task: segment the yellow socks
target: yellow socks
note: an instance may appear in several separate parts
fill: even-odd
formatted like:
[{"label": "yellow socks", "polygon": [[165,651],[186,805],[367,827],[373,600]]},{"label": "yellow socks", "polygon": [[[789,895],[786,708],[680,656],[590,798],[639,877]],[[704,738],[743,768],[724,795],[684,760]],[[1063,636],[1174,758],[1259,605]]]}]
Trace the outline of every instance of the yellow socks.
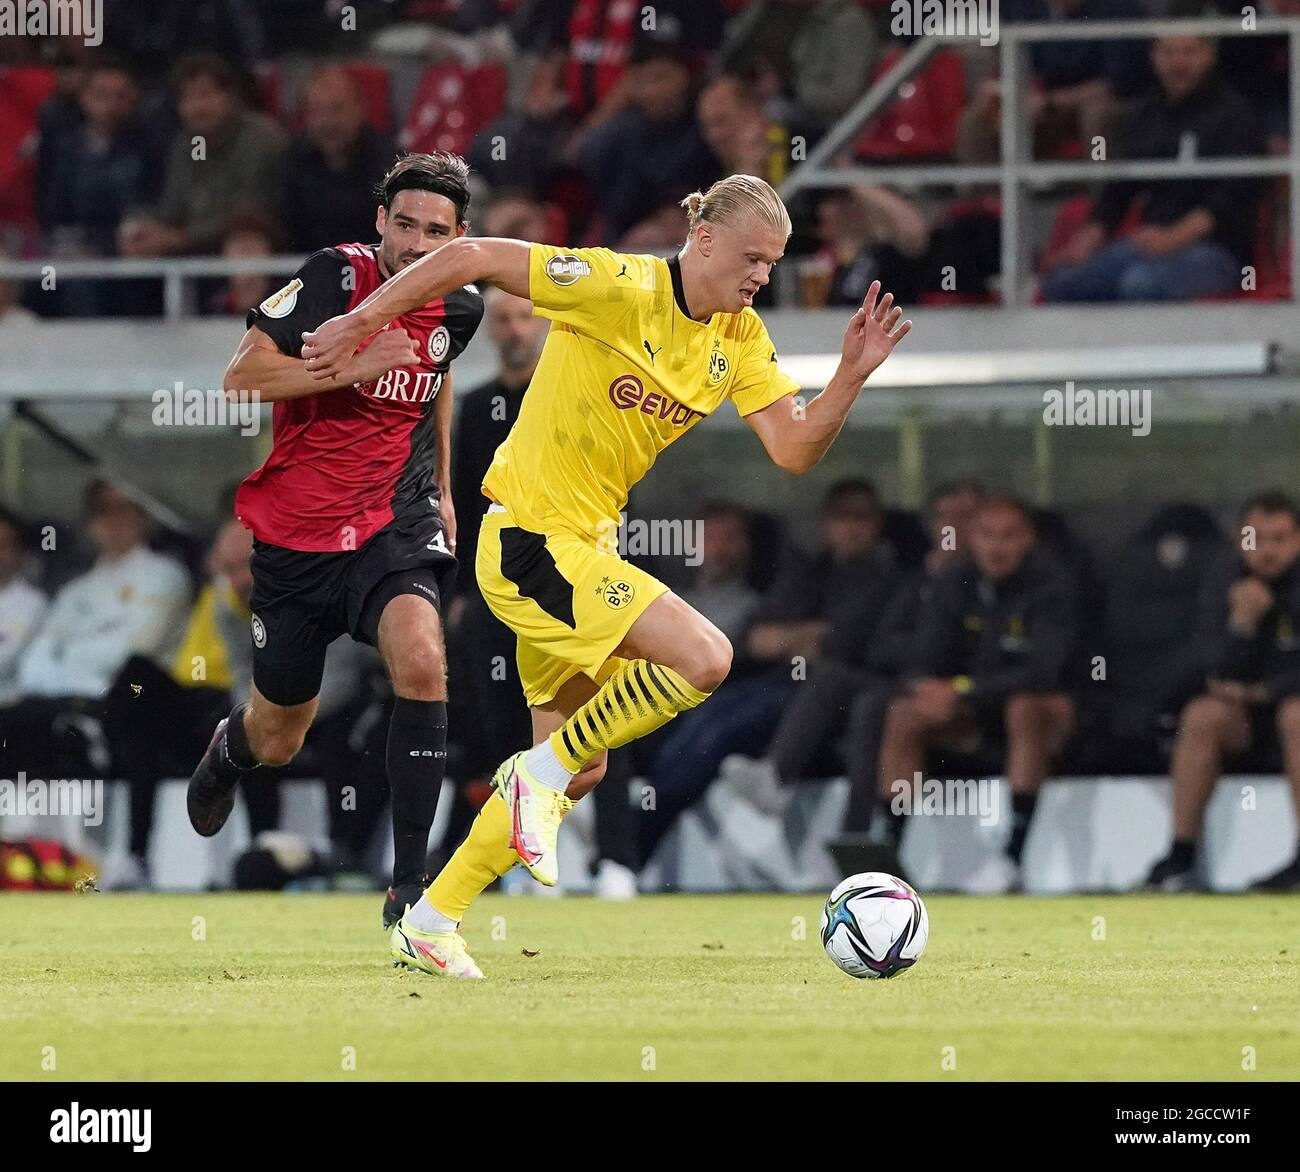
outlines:
[{"label": "yellow socks", "polygon": [[[628,661],[606,680],[597,693],[549,738],[549,746],[568,773],[576,774],[599,752],[621,746],[660,727],[682,711],[693,708],[707,699],[708,693],[698,691],[674,670],[643,660]],[[493,880],[505,874],[519,859],[510,844],[510,814],[499,791],[494,790],[474,821],[469,834],[427,890],[425,899],[440,914],[458,923],[472,903]]]},{"label": "yellow socks", "polygon": [[561,764],[572,774],[576,774],[601,751],[620,747],[660,727],[681,712],[695,707],[707,699],[708,694],[697,690],[673,669],[644,660],[626,662],[613,673],[593,696],[549,738],[550,747]]},{"label": "yellow socks", "polygon": [[499,791],[494,790],[479,812],[467,837],[426,891],[426,898],[436,911],[459,923],[471,904],[493,880],[505,874],[518,860],[518,855],[510,845],[510,819],[509,812]]}]

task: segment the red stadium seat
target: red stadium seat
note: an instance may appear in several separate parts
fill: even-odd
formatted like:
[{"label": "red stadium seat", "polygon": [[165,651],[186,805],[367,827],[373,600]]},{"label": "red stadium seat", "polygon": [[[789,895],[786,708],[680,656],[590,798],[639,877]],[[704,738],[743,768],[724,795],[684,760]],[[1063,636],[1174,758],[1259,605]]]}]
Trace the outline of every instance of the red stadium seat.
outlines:
[{"label": "red stadium seat", "polygon": [[[1087,220],[1093,209],[1094,201],[1092,196],[1084,194],[1071,197],[1062,203],[1050,230],[1038,266],[1038,272],[1045,272],[1056,264],[1061,253],[1075,233]],[[1126,236],[1140,224],[1140,204],[1135,200],[1128,208],[1115,233],[1116,239]]]},{"label": "red stadium seat", "polygon": [[367,119],[374,128],[384,133],[391,132],[394,122],[392,111],[391,86],[390,74],[385,67],[369,62],[355,61],[345,63],[344,67],[357,83],[362,93],[367,109]]},{"label": "red stadium seat", "polygon": [[1261,201],[1257,217],[1253,262],[1255,267],[1255,288],[1251,290],[1237,289],[1223,294],[1209,295],[1195,299],[1199,301],[1274,301],[1289,300],[1291,296],[1291,260],[1289,235],[1284,231],[1274,230],[1279,209],[1274,197],[1270,196]]},{"label": "red stadium seat", "polygon": [[1066,200],[1059,207],[1046,241],[1038,265],[1038,272],[1043,273],[1054,267],[1068,242],[1087,219],[1092,210],[1094,202],[1092,195],[1082,194]]},{"label": "red stadium seat", "polygon": [[0,226],[13,226],[25,232],[35,228],[35,183],[38,115],[40,108],[54,90],[57,77],[52,69],[35,65],[0,69]]},{"label": "red stadium seat", "polygon": [[464,154],[477,133],[502,111],[505,102],[506,78],[504,67],[499,62],[472,67],[453,62],[442,62],[429,67],[421,78],[400,138],[401,148],[412,152],[447,151]]},{"label": "red stadium seat", "polygon": [[[852,152],[857,159],[876,161],[949,156],[956,142],[959,120],[965,99],[965,78],[963,61],[957,51],[945,49],[937,52],[920,73],[900,86],[895,100],[876,118],[871,121],[855,141]],[[888,71],[902,55],[903,50],[896,48],[886,53],[874,71],[873,83]]]},{"label": "red stadium seat", "polygon": [[[973,225],[991,221],[1001,223],[1002,204],[999,195],[989,194],[956,197],[945,206],[939,233],[946,231],[969,234]],[[921,304],[931,306],[975,306],[1000,304],[1001,295],[993,291],[966,291],[931,289],[921,292],[918,299]]]}]

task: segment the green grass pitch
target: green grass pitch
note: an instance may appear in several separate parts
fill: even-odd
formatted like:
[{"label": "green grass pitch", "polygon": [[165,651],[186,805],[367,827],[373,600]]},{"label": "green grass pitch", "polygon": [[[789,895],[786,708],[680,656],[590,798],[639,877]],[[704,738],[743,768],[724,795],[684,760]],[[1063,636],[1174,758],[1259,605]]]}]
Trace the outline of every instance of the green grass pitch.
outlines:
[{"label": "green grass pitch", "polygon": [[660,896],[617,905],[582,899],[483,898],[464,929],[488,981],[460,984],[392,970],[379,926],[379,895],[23,895],[0,896],[0,1077],[6,1080],[247,1079],[351,1080],[516,1078],[597,1079],[1287,1079],[1300,1070],[1300,961],[1295,900],[1285,897],[930,898],[930,948],[915,968],[890,981],[855,981],[834,968],[816,939],[820,898],[784,896]]}]

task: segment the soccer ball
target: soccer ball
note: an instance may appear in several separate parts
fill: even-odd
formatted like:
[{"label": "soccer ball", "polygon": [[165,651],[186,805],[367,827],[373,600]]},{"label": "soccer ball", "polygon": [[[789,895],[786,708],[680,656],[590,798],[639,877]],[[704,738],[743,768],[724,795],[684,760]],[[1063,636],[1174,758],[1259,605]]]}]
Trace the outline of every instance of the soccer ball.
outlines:
[{"label": "soccer ball", "polygon": [[820,919],[820,935],[827,954],[841,970],[856,978],[889,978],[909,968],[919,959],[927,944],[929,928],[928,913],[919,895],[910,885],[891,875],[879,871],[852,875],[837,885],[828,898]]}]

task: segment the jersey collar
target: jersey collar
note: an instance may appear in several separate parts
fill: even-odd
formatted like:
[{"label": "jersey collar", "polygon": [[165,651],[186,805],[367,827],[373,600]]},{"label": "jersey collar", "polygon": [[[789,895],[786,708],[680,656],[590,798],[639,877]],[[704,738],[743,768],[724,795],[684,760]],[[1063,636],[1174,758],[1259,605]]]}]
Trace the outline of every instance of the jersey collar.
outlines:
[{"label": "jersey collar", "polygon": [[713,319],[713,315],[706,321],[701,321],[692,317],[684,293],[679,256],[675,254],[666,261],[670,273],[675,303],[684,317],[694,325],[703,327],[709,325]]}]

